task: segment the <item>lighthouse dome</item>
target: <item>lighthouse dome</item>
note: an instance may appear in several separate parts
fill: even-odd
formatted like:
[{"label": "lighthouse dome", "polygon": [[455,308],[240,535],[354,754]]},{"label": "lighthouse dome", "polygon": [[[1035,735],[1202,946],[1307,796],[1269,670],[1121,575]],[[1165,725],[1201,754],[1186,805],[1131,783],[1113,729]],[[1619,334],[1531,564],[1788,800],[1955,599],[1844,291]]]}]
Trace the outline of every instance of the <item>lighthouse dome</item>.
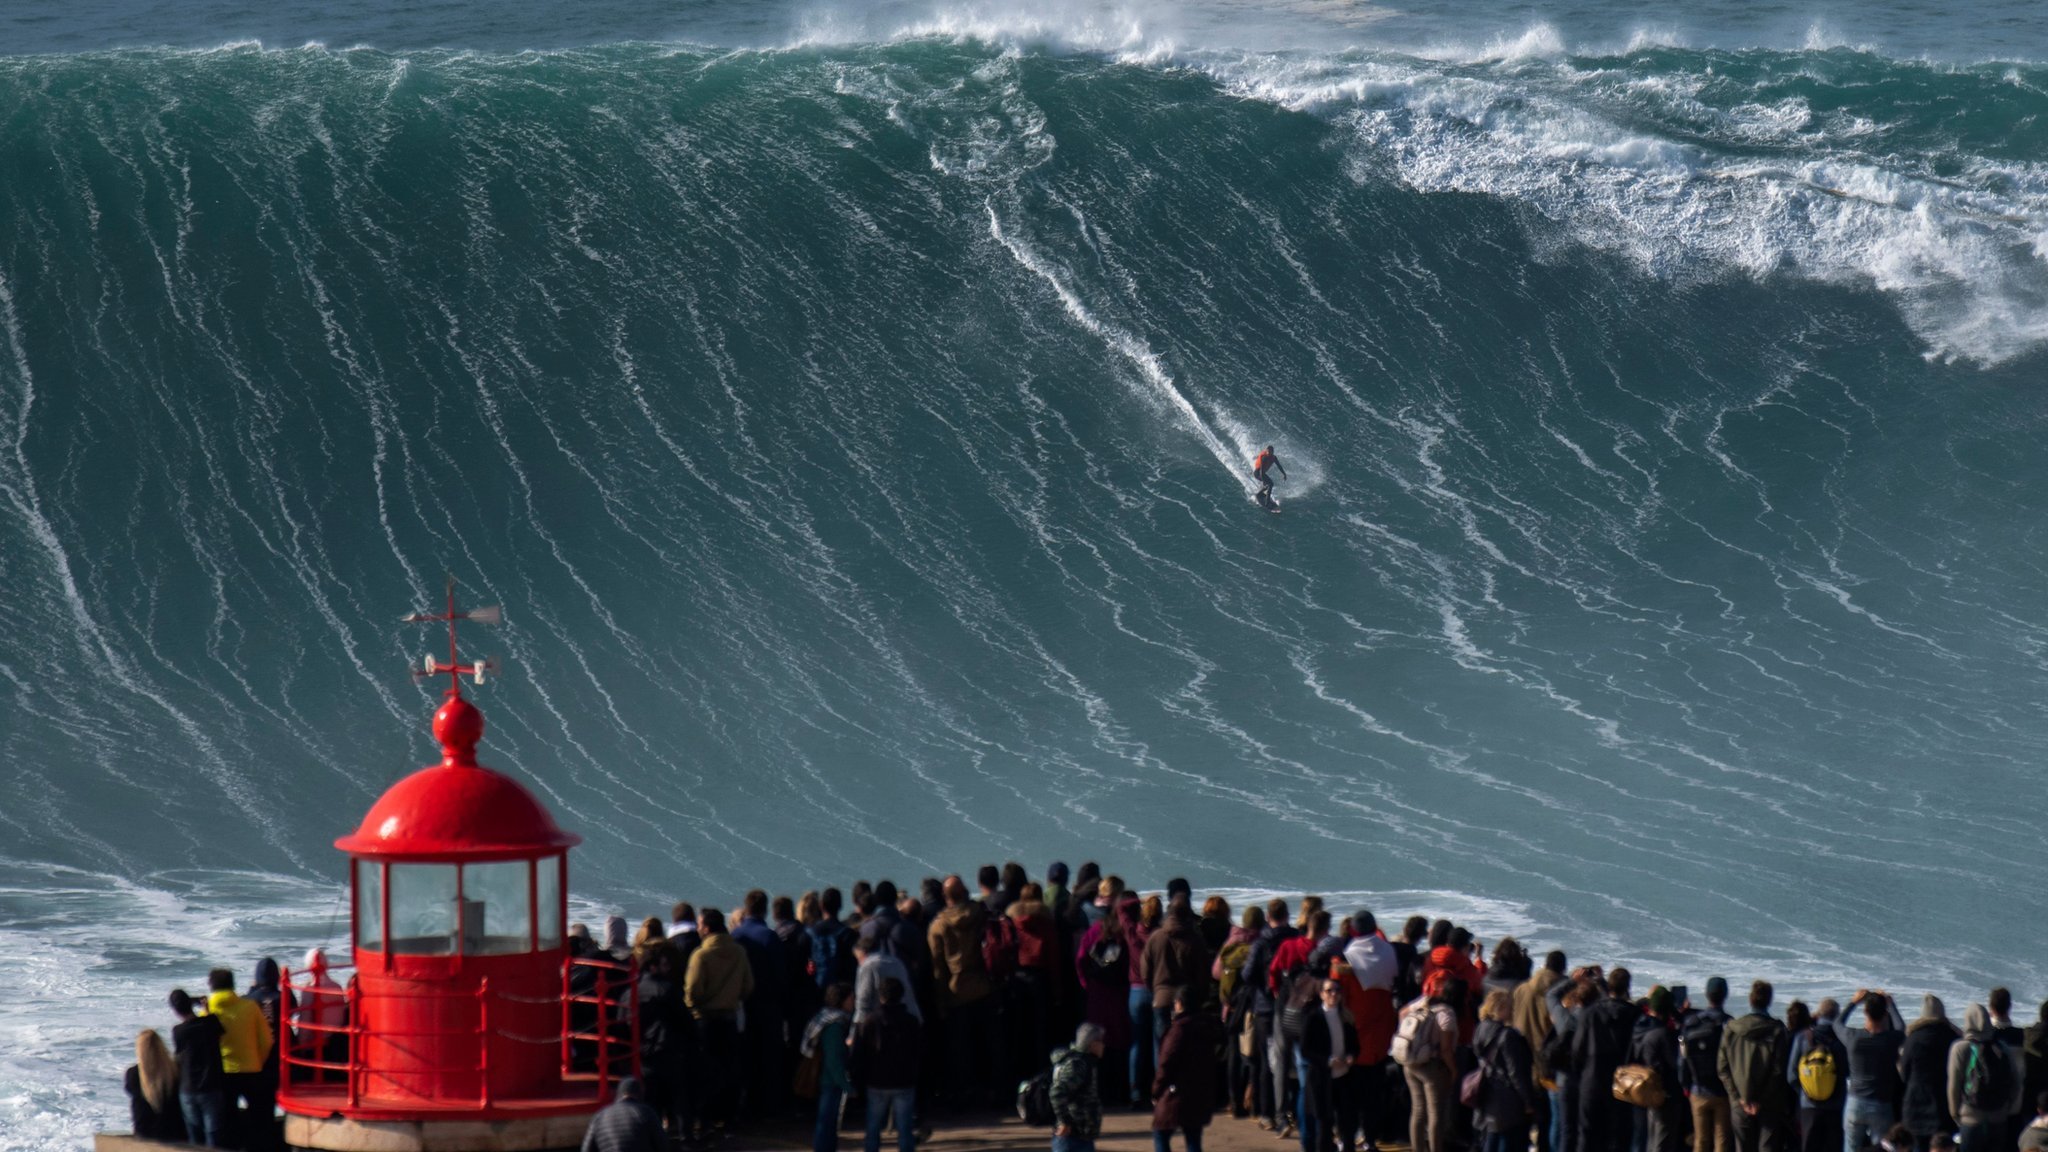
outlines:
[{"label": "lighthouse dome", "polygon": [[336,847],[353,855],[440,861],[520,858],[576,845],[581,837],[562,831],[547,810],[517,781],[475,762],[475,747],[483,732],[482,714],[464,698],[451,694],[435,715],[433,728],[444,749],[443,763],[419,770],[392,785],[369,810],[355,833],[336,841]]}]

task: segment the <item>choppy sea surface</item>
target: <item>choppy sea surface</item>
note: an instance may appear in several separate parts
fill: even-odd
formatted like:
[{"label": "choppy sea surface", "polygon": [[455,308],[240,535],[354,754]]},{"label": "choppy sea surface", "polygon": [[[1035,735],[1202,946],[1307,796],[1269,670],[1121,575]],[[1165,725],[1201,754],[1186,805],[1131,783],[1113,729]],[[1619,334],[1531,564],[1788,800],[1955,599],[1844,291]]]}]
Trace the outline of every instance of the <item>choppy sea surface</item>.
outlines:
[{"label": "choppy sea surface", "polygon": [[[124,1117],[118,1075],[169,987],[346,937],[335,839],[385,786],[430,757],[431,693],[405,676],[433,639],[393,623],[455,574],[508,622],[469,641],[506,671],[483,690],[485,760],[528,782],[585,841],[571,867],[582,915],[1000,862],[1096,859],[1144,886],[1177,874],[1238,897],[1317,889],[1388,914],[1440,913],[1694,986],[1711,970],[1819,994],[1871,983],[1965,999],[1996,981],[2041,999],[2048,626],[2041,545],[2048,500],[2048,13],[2034,4],[878,4],[188,4],[109,2],[0,11],[0,882],[0,1150],[67,1148]],[[1251,504],[1247,459],[1271,442],[1288,469],[1277,517]]]}]

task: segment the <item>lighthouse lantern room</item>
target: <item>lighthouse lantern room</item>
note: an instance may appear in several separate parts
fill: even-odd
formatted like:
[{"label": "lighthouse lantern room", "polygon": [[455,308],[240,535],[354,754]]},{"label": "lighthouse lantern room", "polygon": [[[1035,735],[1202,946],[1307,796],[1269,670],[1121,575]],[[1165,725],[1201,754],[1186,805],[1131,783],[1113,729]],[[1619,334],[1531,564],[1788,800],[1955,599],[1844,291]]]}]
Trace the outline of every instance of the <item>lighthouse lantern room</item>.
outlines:
[{"label": "lighthouse lantern room", "polygon": [[287,1115],[287,1142],[299,1148],[355,1148],[374,1130],[377,1147],[428,1149],[466,1148],[479,1122],[487,1123],[497,1149],[573,1147],[619,1077],[638,1072],[636,974],[630,965],[571,957],[565,937],[568,852],[581,838],[563,830],[524,786],[476,761],[484,717],[461,693],[462,676],[481,684],[495,666],[457,658],[456,621],[499,622],[497,608],[457,612],[451,582],[445,612],[405,617],[408,622],[447,622],[449,660],[427,659],[417,676],[449,676],[449,685],[432,723],[443,759],[395,783],[369,810],[354,833],[334,842],[350,859],[353,971],[345,985],[305,972],[289,982],[299,1029],[287,1048],[279,1101]]}]

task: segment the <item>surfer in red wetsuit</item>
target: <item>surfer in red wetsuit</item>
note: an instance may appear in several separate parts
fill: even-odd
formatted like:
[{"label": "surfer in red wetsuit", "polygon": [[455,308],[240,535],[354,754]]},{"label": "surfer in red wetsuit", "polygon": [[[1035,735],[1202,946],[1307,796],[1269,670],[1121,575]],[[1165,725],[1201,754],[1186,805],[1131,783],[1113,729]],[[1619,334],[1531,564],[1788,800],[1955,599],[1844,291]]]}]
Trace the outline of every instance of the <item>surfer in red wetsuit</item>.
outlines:
[{"label": "surfer in red wetsuit", "polygon": [[1270,504],[1272,497],[1273,480],[1270,474],[1270,470],[1277,469],[1283,479],[1287,476],[1284,466],[1280,463],[1273,446],[1267,445],[1253,460],[1253,476],[1261,483],[1255,498],[1262,504]]}]

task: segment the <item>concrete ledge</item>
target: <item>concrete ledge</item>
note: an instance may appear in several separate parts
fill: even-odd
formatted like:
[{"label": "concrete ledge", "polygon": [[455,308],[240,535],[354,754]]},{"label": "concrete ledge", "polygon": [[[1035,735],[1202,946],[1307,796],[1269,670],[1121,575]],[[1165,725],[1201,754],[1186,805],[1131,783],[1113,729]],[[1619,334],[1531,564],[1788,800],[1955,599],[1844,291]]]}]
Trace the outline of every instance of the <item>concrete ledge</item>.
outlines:
[{"label": "concrete ledge", "polygon": [[360,1121],[336,1118],[285,1117],[285,1142],[290,1148],[338,1152],[552,1152],[579,1149],[591,1118],[589,1114],[496,1121]]},{"label": "concrete ledge", "polygon": [[93,1145],[94,1152],[161,1152],[165,1150],[200,1149],[201,1146],[186,1143],[161,1141],[136,1137],[131,1134],[119,1133],[95,1133]]}]

